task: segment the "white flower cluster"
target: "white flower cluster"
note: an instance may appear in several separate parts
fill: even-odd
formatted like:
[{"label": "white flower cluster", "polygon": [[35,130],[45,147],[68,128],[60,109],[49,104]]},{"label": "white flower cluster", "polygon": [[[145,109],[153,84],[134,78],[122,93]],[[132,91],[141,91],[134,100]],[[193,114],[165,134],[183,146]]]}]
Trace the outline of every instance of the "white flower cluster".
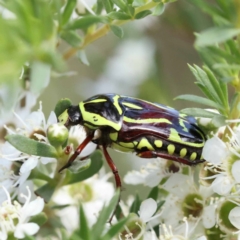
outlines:
[{"label": "white flower cluster", "polygon": [[127,184],[143,184],[150,187],[158,186],[159,190],[162,195],[161,200],[163,204],[156,215],[159,216],[149,223],[151,227],[146,229],[146,239],[158,239],[150,228],[159,225],[161,233],[159,239],[240,239],[240,175],[240,129],[237,128],[232,131],[229,127],[228,131],[231,135],[226,142],[215,136],[206,141],[203,151],[203,156],[206,162],[197,166],[192,168],[176,164],[162,159],[157,160],[142,167],[140,171],[132,171],[127,174],[124,179]]}]

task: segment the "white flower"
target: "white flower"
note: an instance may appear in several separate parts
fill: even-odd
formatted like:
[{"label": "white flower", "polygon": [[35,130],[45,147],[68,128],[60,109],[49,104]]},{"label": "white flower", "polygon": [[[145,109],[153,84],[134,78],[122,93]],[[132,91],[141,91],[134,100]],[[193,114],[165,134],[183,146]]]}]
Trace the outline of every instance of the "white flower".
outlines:
[{"label": "white flower", "polygon": [[234,129],[234,132],[229,128],[232,136],[229,142],[224,142],[216,136],[208,140],[207,141],[203,149],[203,158],[210,163],[205,168],[213,171],[216,174],[202,179],[214,179],[211,185],[214,192],[220,195],[228,195],[231,191],[233,187],[239,188],[238,184],[240,183],[240,173],[239,169],[240,165],[240,138],[239,129]]},{"label": "white flower", "polygon": [[201,187],[196,186],[193,180],[193,177],[185,175],[178,173],[174,173],[161,187],[170,193],[166,199],[161,216],[162,221],[168,225],[170,225],[175,229],[177,234],[183,233],[183,225],[179,224],[185,217],[187,217],[190,230],[189,231],[190,235],[194,229],[196,229],[197,225],[202,224],[206,228],[210,228],[214,226],[216,222],[216,206],[212,200],[211,202],[211,197],[213,193],[211,188],[200,186]]},{"label": "white flower", "polygon": [[114,187],[112,183],[108,182],[108,175],[103,176],[99,178],[99,175],[94,175],[94,176],[82,182],[63,187],[57,191],[52,200],[58,204],[69,204],[70,206],[58,211],[58,214],[63,224],[69,232],[71,232],[76,229],[79,225],[78,207],[80,202],[83,207],[85,213],[88,220],[89,227],[95,223],[100,212],[104,205],[106,205],[110,201],[113,196],[115,191]]},{"label": "white flower", "polygon": [[7,200],[2,203],[0,210],[0,236],[1,240],[8,239],[8,233],[13,231],[15,237],[21,239],[28,235],[33,235],[37,233],[40,227],[35,223],[28,222],[31,216],[34,216],[40,213],[43,209],[44,203],[43,199],[39,197],[32,201],[30,201],[31,197],[31,193],[28,188],[28,196],[22,195],[26,200],[22,207],[17,201],[12,202],[9,193],[5,190],[7,196]]},{"label": "white flower", "polygon": [[[171,176],[173,174],[171,171],[171,166],[169,165],[169,161],[164,159],[158,159],[153,162],[141,167],[140,171],[136,171],[136,170],[129,172],[128,172],[124,178],[124,182],[128,184],[132,184],[134,185],[139,184],[143,184],[147,186],[152,187],[156,186],[160,183],[163,178]],[[176,163],[171,163],[174,164]]]}]

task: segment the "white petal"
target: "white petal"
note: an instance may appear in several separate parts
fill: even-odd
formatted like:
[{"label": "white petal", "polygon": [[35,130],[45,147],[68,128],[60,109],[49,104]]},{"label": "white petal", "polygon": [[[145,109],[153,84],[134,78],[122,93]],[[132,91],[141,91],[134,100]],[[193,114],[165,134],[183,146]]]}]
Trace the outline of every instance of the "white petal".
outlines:
[{"label": "white petal", "polygon": [[158,185],[164,176],[163,174],[159,174],[159,170],[157,171],[153,171],[149,173],[146,177],[145,181],[145,185],[150,187],[154,187]]},{"label": "white petal", "polygon": [[229,179],[227,176],[219,175],[219,177],[218,175],[214,181],[213,181],[211,186],[212,186],[213,191],[219,194],[220,195],[225,195],[229,193],[233,185],[233,184]]},{"label": "white petal", "polygon": [[20,169],[20,172],[23,173],[29,172],[36,167],[38,163],[38,159],[35,157],[31,157],[23,163]]},{"label": "white petal", "polygon": [[229,216],[228,215],[229,220],[233,226],[239,229],[240,229],[240,207],[236,207],[234,208],[230,211]]},{"label": "white petal", "polygon": [[191,181],[192,181],[189,176],[178,173],[176,173],[171,176],[170,177],[162,186],[164,189],[173,194],[177,196],[182,199],[190,190],[191,192]]},{"label": "white petal", "polygon": [[56,161],[56,159],[55,158],[41,157],[40,159],[41,163],[45,165],[49,163],[55,163]]},{"label": "white petal", "polygon": [[210,205],[210,206],[205,207],[203,213],[203,225],[206,229],[210,229],[211,228],[215,225],[216,221],[215,209],[214,205]]},{"label": "white petal", "polygon": [[234,163],[232,166],[232,171],[231,169],[232,173],[232,174],[234,178],[237,183],[240,183],[240,160],[239,160],[235,162]]},{"label": "white petal", "polygon": [[57,123],[57,119],[56,115],[52,110],[48,118],[47,123],[47,127],[51,125],[52,124]]},{"label": "white petal", "polygon": [[146,172],[132,171],[130,172],[129,172],[125,175],[124,180],[125,183],[130,184],[136,185],[139,184],[144,184],[145,182],[145,177],[148,173]]},{"label": "white petal", "polygon": [[24,217],[26,218],[30,216],[33,216],[38,214],[43,210],[44,204],[44,200],[42,198],[38,197],[36,199],[32,201],[27,205],[26,204],[26,208],[21,209],[23,210]]},{"label": "white petal", "polygon": [[16,238],[20,238],[21,239],[25,237],[25,235],[33,235],[38,232],[39,228],[39,226],[35,223],[27,223],[23,224],[18,224],[15,230],[14,235]]},{"label": "white petal", "polygon": [[141,203],[140,208],[140,209],[138,213],[139,213],[139,217],[141,218],[144,223],[145,221],[145,223],[149,221],[149,220],[153,215],[156,211],[157,207],[157,205],[156,201],[151,198],[145,200]]},{"label": "white petal", "polygon": [[225,144],[216,136],[215,136],[212,138],[207,140],[203,149],[202,155],[205,160],[213,164],[219,164],[226,158],[227,154],[227,149]]}]

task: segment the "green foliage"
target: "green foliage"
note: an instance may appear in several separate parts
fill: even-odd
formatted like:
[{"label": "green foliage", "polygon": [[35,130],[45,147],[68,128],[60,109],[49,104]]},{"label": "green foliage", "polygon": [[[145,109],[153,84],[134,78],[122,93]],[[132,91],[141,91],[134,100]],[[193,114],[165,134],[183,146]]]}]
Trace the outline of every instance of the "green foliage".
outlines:
[{"label": "green foliage", "polygon": [[106,230],[105,226],[107,222],[110,218],[119,200],[119,194],[120,194],[119,190],[118,190],[112,199],[109,204],[102,209],[96,222],[91,229],[88,225],[87,221],[86,216],[82,207],[80,207],[79,215],[80,217],[79,221],[80,223],[79,229],[76,230],[70,237],[70,239],[83,240],[109,240],[114,239],[112,238],[118,235],[123,228],[126,223],[127,223],[128,219],[129,218],[124,217],[119,221],[116,224],[110,225],[107,231]]},{"label": "green foliage", "polygon": [[29,138],[22,135],[16,134],[11,134],[6,137],[6,140],[17,149],[22,152],[32,155],[34,155],[44,157],[48,157],[53,158],[58,156],[57,153],[56,149],[52,146],[35,140]]},{"label": "green foliage", "polygon": [[[215,26],[196,34],[196,39],[195,46],[204,62],[204,66],[201,68],[195,65],[189,67],[196,79],[196,84],[201,90],[206,97],[201,97],[189,94],[179,96],[177,99],[192,101],[196,103],[204,105],[215,110],[215,112],[211,112],[198,108],[183,109],[183,113],[190,114],[199,117],[213,118],[215,123],[219,128],[219,124],[225,125],[225,119],[234,119],[239,117],[238,103],[239,97],[238,93],[240,89],[240,85],[239,76],[240,70],[239,66],[240,62],[240,53],[239,36],[240,32],[239,27],[239,16],[238,12],[240,7],[237,1],[228,1],[216,0],[211,2],[203,0],[194,0],[190,2],[195,4],[211,17]],[[228,89],[230,85],[234,88],[236,94],[235,94],[233,99],[230,98]]]}]

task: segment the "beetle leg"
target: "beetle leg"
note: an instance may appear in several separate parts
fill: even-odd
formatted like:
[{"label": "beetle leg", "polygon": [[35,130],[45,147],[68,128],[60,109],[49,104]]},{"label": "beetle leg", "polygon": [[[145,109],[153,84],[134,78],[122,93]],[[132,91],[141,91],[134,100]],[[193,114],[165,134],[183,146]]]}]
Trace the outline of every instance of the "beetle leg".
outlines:
[{"label": "beetle leg", "polygon": [[[121,189],[121,185],[122,186],[120,177],[118,173],[118,170],[110,156],[108,152],[107,151],[106,146],[102,146],[103,152],[104,155],[107,161],[107,162],[113,173],[115,178],[116,187]],[[117,207],[120,201],[120,194],[119,196],[118,203],[113,212],[108,222],[111,224],[112,219],[115,214],[115,213],[117,209]]]},{"label": "beetle leg", "polygon": [[110,156],[105,146],[102,146],[103,152],[108,164],[111,169],[113,174],[114,174],[116,186],[117,188],[121,188],[122,184],[121,185],[121,180],[119,175],[118,170]]},{"label": "beetle leg", "polygon": [[138,156],[142,158],[156,158],[158,157],[163,158],[168,160],[172,160],[181,163],[191,166],[195,165],[201,162],[203,162],[206,160],[191,161],[187,159],[182,158],[172,155],[171,155],[164,153],[153,151],[144,151],[146,152],[142,152],[135,154]]},{"label": "beetle leg", "polygon": [[[88,135],[85,139],[78,147],[75,151],[73,155],[69,158],[68,162],[61,168],[60,169],[58,172],[60,172],[65,169],[71,166],[72,163],[82,151],[91,140],[92,140],[94,136],[95,135],[92,134]],[[84,158],[80,160],[86,159]]]}]

